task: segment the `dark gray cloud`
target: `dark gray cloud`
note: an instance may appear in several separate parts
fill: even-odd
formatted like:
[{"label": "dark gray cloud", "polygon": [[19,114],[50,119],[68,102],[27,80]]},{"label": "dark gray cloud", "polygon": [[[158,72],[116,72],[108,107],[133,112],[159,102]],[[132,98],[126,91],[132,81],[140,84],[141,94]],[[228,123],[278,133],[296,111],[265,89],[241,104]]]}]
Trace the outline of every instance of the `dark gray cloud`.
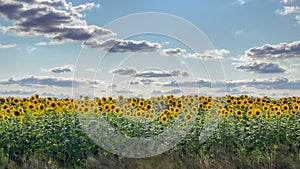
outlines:
[{"label": "dark gray cloud", "polygon": [[188,76],[189,74],[190,73],[183,71],[176,70],[172,71],[145,71],[139,72],[135,74],[135,77],[140,77],[149,78],[154,77],[152,78],[159,77],[165,77],[180,76],[180,75],[183,76]]},{"label": "dark gray cloud", "polygon": [[151,94],[154,95],[167,95],[172,94],[177,95],[175,94],[180,94],[183,92],[179,89],[174,89],[166,91],[163,91],[159,89],[155,89],[153,90],[152,90]]},{"label": "dark gray cloud", "polygon": [[133,75],[137,72],[136,69],[132,68],[117,68],[119,69],[114,69],[110,71],[110,72],[114,74],[125,75]]},{"label": "dark gray cloud", "polygon": [[247,63],[239,64],[236,68],[242,71],[258,73],[284,73],[288,70],[287,69],[279,65],[280,64],[269,62],[271,63],[263,62],[253,62],[251,63]]},{"label": "dark gray cloud", "polygon": [[47,72],[58,73],[72,72],[74,68],[74,66],[72,65],[66,65],[64,66],[51,68],[49,69],[42,69]]},{"label": "dark gray cloud", "polygon": [[274,45],[266,44],[260,47],[257,47],[251,48],[245,52],[244,58],[259,59],[266,59],[270,60],[277,59],[287,59],[300,58],[300,41],[294,41],[296,42],[288,43],[282,43]]},{"label": "dark gray cloud", "polygon": [[139,81],[146,85],[150,84],[154,82],[155,82],[155,80],[149,78],[143,79],[142,79]]},{"label": "dark gray cloud", "polygon": [[178,76],[182,76],[184,77],[189,76],[189,73],[185,71],[173,70],[175,71],[151,71],[153,70],[146,71],[142,71],[138,72],[135,68],[128,67],[126,68],[119,68],[111,70],[110,73],[122,75],[128,75],[137,77],[148,78],[165,77]]},{"label": "dark gray cloud", "polygon": [[[240,92],[240,89],[246,89],[243,87],[255,89],[270,90],[300,90],[300,80],[294,79],[289,79],[285,77],[275,77],[271,78],[254,79],[236,80],[218,81],[214,81],[207,79],[203,79],[184,81],[172,81],[165,83],[158,84],[164,87],[172,87],[176,88],[181,87],[191,87],[208,88],[214,88],[214,86],[220,86],[222,87],[218,90],[224,90],[222,89],[226,86],[227,90],[230,91],[235,91],[232,89],[238,89]],[[219,85],[222,84],[224,85]]]},{"label": "dark gray cloud", "polygon": [[199,79],[197,80],[180,81],[171,81],[167,83],[162,84],[162,86],[167,87],[211,87],[212,85],[211,81],[203,79]]},{"label": "dark gray cloud", "polygon": [[116,53],[135,52],[152,52],[157,50],[161,48],[161,45],[157,43],[154,43],[146,41],[145,41],[125,40],[112,38],[104,41],[97,40],[95,39],[91,39],[89,40],[84,42],[83,45],[85,47],[98,48],[103,49],[109,52]]},{"label": "dark gray cloud", "polygon": [[107,87],[109,88],[116,88],[118,86],[116,84],[112,84]]},{"label": "dark gray cloud", "polygon": [[7,80],[2,80],[1,79],[0,84],[5,85],[12,85],[16,84],[21,86],[40,87],[42,86],[47,87],[78,87],[81,85],[96,85],[101,83],[98,81],[85,79],[79,80],[74,80],[71,78],[67,78],[51,76],[25,76],[27,77],[17,78],[12,77]]},{"label": "dark gray cloud", "polygon": [[164,94],[179,94],[183,92],[179,89],[174,89],[164,92]]},{"label": "dark gray cloud", "polygon": [[1,30],[5,30],[13,34],[20,35],[43,36],[50,38],[55,42],[86,40],[90,38],[93,33],[97,31],[97,34],[102,36],[115,35],[111,30],[104,29],[100,27],[86,24],[86,21],[82,20],[82,15],[75,9],[81,10],[88,9],[98,5],[94,4],[86,4],[81,6],[73,7],[69,2],[69,4],[64,0],[36,0],[24,1],[11,0],[9,1],[1,1],[0,6],[0,17],[2,17],[13,21],[13,25],[6,27],[1,27]]},{"label": "dark gray cloud", "polygon": [[285,77],[274,77],[276,78],[258,79],[239,80],[233,81],[227,81],[226,86],[229,88],[237,87],[242,86],[256,88],[261,89],[272,90],[280,90],[284,89],[293,90],[300,90],[300,80],[289,79]]},{"label": "dark gray cloud", "polygon": [[186,50],[179,48],[172,48],[168,49],[163,49],[161,52],[162,55],[169,56],[175,56],[180,55],[186,53]]},{"label": "dark gray cloud", "polygon": [[3,90],[5,91],[0,91],[0,94],[3,95],[15,96],[16,95],[32,95],[36,93],[36,91],[19,90]]}]

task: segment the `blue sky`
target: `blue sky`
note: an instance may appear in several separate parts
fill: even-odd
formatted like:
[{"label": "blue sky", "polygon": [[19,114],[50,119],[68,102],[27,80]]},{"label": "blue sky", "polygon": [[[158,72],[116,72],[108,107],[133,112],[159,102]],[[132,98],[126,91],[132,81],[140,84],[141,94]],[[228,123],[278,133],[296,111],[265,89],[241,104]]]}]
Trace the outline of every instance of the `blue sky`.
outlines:
[{"label": "blue sky", "polygon": [[[232,0],[220,1],[214,0],[208,1],[190,0],[186,1],[172,0],[129,0],[81,0],[77,1],[67,0],[31,0],[25,1],[8,0],[0,2],[0,58],[0,96],[5,97],[11,95],[22,97],[37,93],[46,96],[54,96],[63,97],[84,94],[95,96],[109,95],[142,96],[146,97],[154,95],[167,94],[184,94],[219,95],[230,94],[234,95],[245,94],[257,96],[268,95],[272,97],[278,97],[296,95],[300,95],[300,77],[299,72],[300,42],[298,36],[300,32],[300,5],[298,0]],[[139,22],[125,23],[124,27],[113,27],[114,23],[120,23],[125,16],[147,12],[157,12],[174,18],[178,17],[197,27],[203,34],[201,42],[208,44],[207,46],[199,43],[199,51],[194,51],[180,40],[157,34],[140,34],[124,38],[119,36],[124,32],[140,27],[144,23]],[[192,31],[171,27],[164,23],[159,23],[159,18],[148,22],[160,24],[162,29],[168,29],[184,36],[193,36]],[[202,64],[211,61],[223,64],[215,68],[206,67]],[[222,69],[224,76],[217,77],[213,74]],[[102,54],[106,55],[101,63],[98,57]],[[194,42],[200,41],[196,35]]]}]

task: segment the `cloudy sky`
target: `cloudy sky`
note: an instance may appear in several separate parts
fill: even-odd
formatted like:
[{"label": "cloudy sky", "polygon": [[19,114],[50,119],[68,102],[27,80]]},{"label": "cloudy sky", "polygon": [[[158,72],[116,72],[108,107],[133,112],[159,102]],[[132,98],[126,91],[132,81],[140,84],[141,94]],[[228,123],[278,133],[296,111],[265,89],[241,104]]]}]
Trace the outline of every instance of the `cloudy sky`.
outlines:
[{"label": "cloudy sky", "polygon": [[229,0],[221,1],[213,0],[209,1],[189,0],[185,1],[177,0],[75,0],[0,0],[0,97],[6,97],[11,95],[21,97],[38,93],[43,96],[51,96],[62,97],[77,96],[81,94],[93,96],[151,96],[165,94],[235,95],[246,94],[257,96],[267,95],[273,97],[300,95],[300,76],[299,72],[300,44],[300,0]]}]

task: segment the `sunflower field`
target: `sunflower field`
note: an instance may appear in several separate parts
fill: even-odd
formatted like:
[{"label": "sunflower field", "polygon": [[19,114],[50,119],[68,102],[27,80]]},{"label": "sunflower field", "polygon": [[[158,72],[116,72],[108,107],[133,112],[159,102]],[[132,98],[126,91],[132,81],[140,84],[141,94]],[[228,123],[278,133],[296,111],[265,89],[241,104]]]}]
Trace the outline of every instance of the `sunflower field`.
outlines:
[{"label": "sunflower field", "polygon": [[[109,152],[94,142],[84,129],[84,125],[80,119],[85,119],[85,117],[101,118],[128,138],[135,137],[150,137],[158,135],[168,128],[174,127],[187,133],[179,140],[177,144],[168,151],[155,157],[141,159],[143,164],[148,160],[149,168],[258,168],[300,168],[300,97],[289,97],[274,99],[267,97],[254,97],[246,95],[217,97],[190,95],[178,97],[171,95],[147,98],[126,98],[121,95],[117,98],[107,97],[97,98],[81,97],[77,99],[73,98],[64,98],[60,99],[51,97],[43,98],[37,95],[26,98],[18,98],[14,97],[0,98],[0,165],[5,168],[26,166],[32,168],[32,159],[38,159],[39,166],[51,168],[65,167],[69,168],[80,167],[85,168],[91,163],[91,158],[95,158],[94,162],[100,159],[106,163],[110,162],[112,166],[107,164],[106,168],[148,168],[138,163],[136,159],[130,159]],[[155,167],[158,161],[162,161],[160,167]],[[97,165],[90,167],[97,169]]]}]

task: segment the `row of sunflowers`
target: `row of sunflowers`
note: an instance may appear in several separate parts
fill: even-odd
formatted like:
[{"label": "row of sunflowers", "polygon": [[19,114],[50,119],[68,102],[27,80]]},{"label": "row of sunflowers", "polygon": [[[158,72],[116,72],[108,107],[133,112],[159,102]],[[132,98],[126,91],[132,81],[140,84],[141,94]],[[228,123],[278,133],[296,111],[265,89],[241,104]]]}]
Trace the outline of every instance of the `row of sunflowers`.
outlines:
[{"label": "row of sunflowers", "polygon": [[213,159],[220,150],[220,145],[224,150],[242,157],[258,160],[269,158],[270,154],[274,157],[278,154],[285,154],[300,161],[300,97],[287,97],[276,99],[268,97],[252,97],[247,95],[233,96],[229,95],[218,97],[191,95],[178,96],[170,95],[147,98],[129,97],[120,96],[116,98],[110,97],[91,98],[80,96],[80,98],[56,98],[50,97],[42,98],[37,94],[30,97],[22,98],[12,97],[0,98],[0,157],[18,163],[22,163],[32,156],[44,158],[49,162],[55,161],[62,165],[78,165],[90,155],[96,156],[102,154],[116,158],[120,158],[108,152],[90,139],[83,127],[85,125],[80,119],[90,115],[94,118],[102,118],[127,137],[151,137],[157,135],[174,126],[184,129],[187,133],[185,137],[178,141],[177,147],[172,148],[184,156],[210,154]]}]

